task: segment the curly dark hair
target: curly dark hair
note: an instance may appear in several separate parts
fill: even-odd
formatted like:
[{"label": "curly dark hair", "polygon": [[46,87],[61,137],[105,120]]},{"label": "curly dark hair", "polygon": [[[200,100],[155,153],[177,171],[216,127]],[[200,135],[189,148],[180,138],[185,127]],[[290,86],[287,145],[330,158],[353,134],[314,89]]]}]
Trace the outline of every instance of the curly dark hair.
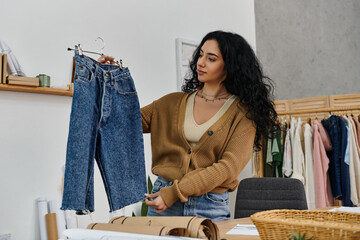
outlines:
[{"label": "curly dark hair", "polygon": [[183,92],[192,92],[203,87],[204,84],[198,80],[197,69],[197,63],[203,44],[208,40],[216,40],[223,58],[227,74],[224,83],[228,92],[239,97],[241,106],[246,109],[246,117],[256,123],[256,134],[254,142],[254,150],[258,151],[262,148],[261,136],[268,136],[272,127],[276,125],[277,114],[274,107],[273,98],[273,91],[274,87],[273,82],[270,78],[264,75],[261,65],[253,50],[247,41],[241,36],[235,33],[220,31],[215,31],[207,34],[203,39],[193,54],[190,64],[190,71],[186,77],[182,89]]}]

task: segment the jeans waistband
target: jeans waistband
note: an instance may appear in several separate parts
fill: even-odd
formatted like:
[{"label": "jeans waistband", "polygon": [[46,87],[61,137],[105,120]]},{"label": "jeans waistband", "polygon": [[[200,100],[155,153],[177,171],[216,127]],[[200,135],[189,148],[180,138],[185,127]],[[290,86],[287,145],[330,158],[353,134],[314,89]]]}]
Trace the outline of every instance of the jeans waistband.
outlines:
[{"label": "jeans waistband", "polygon": [[116,65],[103,64],[98,62],[95,60],[89,57],[84,55],[80,56],[76,50],[75,53],[75,59],[76,63],[87,67],[92,71],[95,76],[102,76],[106,80],[111,79],[116,81],[117,80],[126,77],[130,76],[130,72],[128,68],[121,69],[120,66]]}]

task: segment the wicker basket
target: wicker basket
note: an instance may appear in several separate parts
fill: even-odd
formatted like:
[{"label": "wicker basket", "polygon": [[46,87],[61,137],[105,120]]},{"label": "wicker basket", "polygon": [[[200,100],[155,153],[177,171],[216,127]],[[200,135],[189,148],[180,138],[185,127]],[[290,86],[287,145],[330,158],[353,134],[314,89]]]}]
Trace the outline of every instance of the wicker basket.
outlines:
[{"label": "wicker basket", "polygon": [[289,239],[293,232],[297,235],[300,231],[302,234],[306,233],[306,239],[312,237],[316,240],[344,239],[348,240],[353,239],[360,239],[360,214],[356,213],[323,211],[319,210],[272,210],[255,213],[251,215],[251,219],[256,226],[258,230],[261,240],[276,240]]}]

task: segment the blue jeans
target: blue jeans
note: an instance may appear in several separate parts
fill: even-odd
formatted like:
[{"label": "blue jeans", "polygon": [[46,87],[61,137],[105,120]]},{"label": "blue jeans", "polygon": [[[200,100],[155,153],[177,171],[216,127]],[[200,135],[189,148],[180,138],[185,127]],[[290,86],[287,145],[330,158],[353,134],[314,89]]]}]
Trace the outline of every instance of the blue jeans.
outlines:
[{"label": "blue jeans", "polygon": [[[150,207],[149,206],[147,216],[195,216],[210,219],[214,222],[217,221],[228,220],[230,219],[229,200],[228,191],[220,194],[210,192],[199,196],[189,196],[187,202],[183,202],[177,201],[171,206],[166,209],[166,210],[159,214],[155,212],[154,208]],[[167,181],[159,176],[155,182],[153,188],[152,193],[158,192],[162,188],[174,184],[170,181]]]},{"label": "blue jeans", "polygon": [[144,194],[146,190],[146,181],[143,140],[140,109],[137,94],[133,80],[128,69],[121,70],[118,66],[101,64],[92,59],[85,56],[80,56],[75,51],[75,61],[76,65],[74,83],[74,90],[71,113],[67,148],[64,189],[61,210],[77,210],[77,214],[83,214],[94,211],[94,191],[93,187],[94,165],[95,158],[103,180],[111,212],[133,203],[145,199]]},{"label": "blue jeans", "polygon": [[338,119],[336,115],[332,115],[330,118],[320,121],[328,133],[331,141],[332,149],[330,152],[327,152],[327,156],[329,157],[329,172],[331,187],[334,198],[338,199],[342,199],[341,182],[341,159],[340,161],[341,155],[341,144],[340,137],[341,139],[340,127],[338,123]]},{"label": "blue jeans", "polygon": [[344,160],[345,158],[345,153],[347,145],[347,141],[348,135],[345,121],[342,117],[338,116],[339,127],[341,135],[340,142],[341,149],[340,150],[340,156],[341,172],[341,176],[342,202],[342,206],[345,206],[352,207],[353,205],[351,201],[351,193],[350,182],[349,169],[349,165],[346,164]]}]

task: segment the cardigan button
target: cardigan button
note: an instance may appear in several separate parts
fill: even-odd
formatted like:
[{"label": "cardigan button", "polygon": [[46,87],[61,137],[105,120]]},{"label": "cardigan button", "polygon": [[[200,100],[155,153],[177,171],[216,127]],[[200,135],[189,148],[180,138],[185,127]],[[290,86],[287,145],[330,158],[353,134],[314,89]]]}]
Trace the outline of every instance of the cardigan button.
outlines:
[{"label": "cardigan button", "polygon": [[209,130],[208,133],[209,136],[213,135],[213,131]]},{"label": "cardigan button", "polygon": [[191,149],[190,150],[189,148],[188,153],[191,154]]}]

